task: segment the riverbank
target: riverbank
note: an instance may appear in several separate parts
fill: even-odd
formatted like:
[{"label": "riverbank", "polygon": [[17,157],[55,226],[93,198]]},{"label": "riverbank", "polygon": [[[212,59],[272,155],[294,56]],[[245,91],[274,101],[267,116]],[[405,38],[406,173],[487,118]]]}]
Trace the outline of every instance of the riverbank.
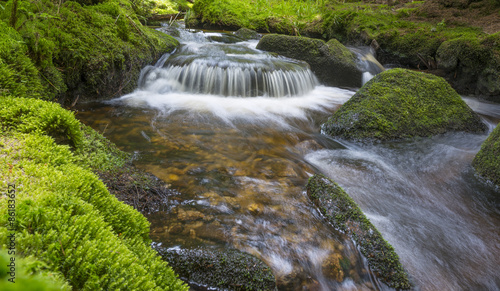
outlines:
[{"label": "riverbank", "polygon": [[499,33],[500,13],[500,2],[491,0],[454,2],[441,0],[417,1],[389,1],[393,5],[387,5],[387,1],[364,1],[341,3],[334,1],[317,1],[312,4],[308,2],[275,0],[242,2],[234,0],[228,1],[198,0],[186,21],[188,26],[200,28],[222,28],[232,30],[243,27],[265,32],[305,36],[327,40],[334,38],[346,45],[371,45],[376,51],[378,60],[385,65],[422,70],[444,77],[461,94],[474,95],[500,103],[500,37]]}]

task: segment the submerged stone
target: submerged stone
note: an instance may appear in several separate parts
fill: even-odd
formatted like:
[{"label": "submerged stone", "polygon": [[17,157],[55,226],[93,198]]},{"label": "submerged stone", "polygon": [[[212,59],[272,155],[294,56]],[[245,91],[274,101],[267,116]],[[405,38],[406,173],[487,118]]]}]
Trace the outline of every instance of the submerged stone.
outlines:
[{"label": "submerged stone", "polygon": [[257,32],[253,30],[246,28],[242,28],[240,29],[234,33],[234,34],[242,39],[248,40],[253,39],[257,39],[257,40],[261,38],[261,35]]},{"label": "submerged stone", "polygon": [[448,83],[443,79],[433,75],[402,69],[393,69],[380,73],[366,84],[331,117],[322,127],[323,131],[328,135],[357,140],[390,140],[407,138],[432,136],[450,131],[483,132],[487,127],[481,121],[478,115],[472,111]]},{"label": "submerged stone", "polygon": [[473,166],[476,170],[479,175],[490,181],[497,186],[500,186],[500,126],[497,126],[482,145],[480,150],[475,157],[472,163]]},{"label": "submerged stone", "polygon": [[310,198],[316,205],[329,223],[338,229],[344,232],[354,240],[359,246],[361,253],[367,258],[370,268],[379,279],[390,287],[398,289],[410,289],[411,285],[407,274],[400,263],[399,258],[394,249],[382,236],[366,217],[357,205],[342,188],[333,181],[322,175],[314,175],[309,180],[307,186],[307,193]]},{"label": "submerged stone", "polygon": [[197,286],[203,286],[207,288],[215,288],[218,290],[276,290],[276,283],[275,278],[270,268],[257,258],[249,254],[233,249],[209,247],[187,248],[181,248],[177,247],[168,249],[155,245],[154,247],[182,279],[192,285]]},{"label": "submerged stone", "polygon": [[257,46],[258,49],[276,53],[291,58],[304,61],[308,63],[320,82],[330,86],[353,87],[361,87],[362,73],[358,68],[356,64],[356,56],[338,41],[334,39],[332,39],[326,43],[323,40],[304,37],[288,36],[284,35],[270,34],[263,37]]}]

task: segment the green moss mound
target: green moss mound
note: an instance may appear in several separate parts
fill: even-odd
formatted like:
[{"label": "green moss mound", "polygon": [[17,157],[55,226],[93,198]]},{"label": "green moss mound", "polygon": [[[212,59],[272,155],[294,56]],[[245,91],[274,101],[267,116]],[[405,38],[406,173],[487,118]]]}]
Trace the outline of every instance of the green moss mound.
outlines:
[{"label": "green moss mound", "polygon": [[[71,290],[70,286],[65,282],[63,277],[58,273],[50,271],[45,263],[32,257],[23,258],[14,254],[13,250],[0,250],[0,289],[6,291],[24,291],[28,290],[51,291],[67,291]],[[14,268],[12,274],[10,268],[12,267]],[[14,278],[10,276],[14,274]]]},{"label": "green moss mound", "polygon": [[391,140],[418,137],[425,137],[452,131],[483,132],[487,128],[476,115],[444,79],[433,75],[402,69],[392,69],[380,73],[367,83],[330,118],[322,127],[323,131],[328,135],[355,140]]},{"label": "green moss mound", "polygon": [[379,232],[371,223],[362,212],[358,206],[340,186],[323,175],[314,175],[309,180],[307,186],[307,191],[308,195],[317,206],[321,212],[333,226],[349,235],[359,246],[362,253],[367,259],[371,270],[385,283],[392,288],[408,290],[412,287],[407,274],[400,263],[399,258],[394,249],[382,236]]},{"label": "green moss mound", "polygon": [[[88,129],[82,129],[72,113],[53,103],[31,99],[3,97],[0,101],[0,120],[3,134],[0,138],[0,172],[3,178],[0,184],[1,189],[7,189],[9,183],[15,186],[15,222],[9,221],[9,205],[7,199],[0,200],[0,245],[8,246],[8,235],[15,232],[17,252],[27,256],[33,256],[46,264],[49,270],[62,274],[72,288],[78,290],[187,290],[182,282],[178,280],[172,270],[150,247],[149,224],[145,217],[131,207],[119,201],[109,193],[105,186],[91,170],[96,163],[104,162],[108,167],[119,166],[124,157],[119,157],[99,138],[90,141],[96,144],[81,141],[83,133],[87,134]],[[63,140],[49,136],[53,132],[60,132],[61,128],[73,134],[66,135],[70,141],[81,140],[72,148]],[[105,152],[91,157],[87,163],[81,162],[84,149],[100,149]],[[105,158],[114,156],[117,160],[111,162]],[[34,115],[37,110],[42,114]]]},{"label": "green moss mound", "polygon": [[25,96],[30,96],[38,98],[46,98],[51,97],[43,95],[44,89],[42,85],[38,70],[27,55],[28,49],[19,33],[0,20],[0,97],[8,95]]},{"label": "green moss mound", "polygon": [[311,67],[311,69],[322,83],[332,86],[351,87],[360,87],[362,74],[356,65],[356,59],[355,55],[339,42],[333,39],[326,43],[322,40],[304,37],[291,36],[274,34],[264,35],[259,42],[256,48],[263,50],[276,53],[291,58],[307,62]]},{"label": "green moss mound", "polygon": [[157,249],[162,256],[177,273],[188,282],[196,285],[207,286],[211,288],[217,288],[221,290],[277,290],[274,276],[270,268],[260,260],[253,256],[234,249],[222,249],[210,247],[201,248],[182,248],[168,249],[157,247]]},{"label": "green moss mound", "polygon": [[76,148],[80,146],[83,142],[82,133],[80,129],[80,124],[72,112],[64,109],[58,104],[47,102],[40,100],[25,98],[17,98],[5,97],[0,99],[0,125],[3,130],[9,130],[27,133],[31,132],[39,134],[49,135],[61,144],[66,144]]},{"label": "green moss mound", "polygon": [[476,170],[479,175],[490,181],[494,184],[500,187],[500,126],[497,126],[482,145],[480,150],[475,157],[472,163],[473,166]]}]

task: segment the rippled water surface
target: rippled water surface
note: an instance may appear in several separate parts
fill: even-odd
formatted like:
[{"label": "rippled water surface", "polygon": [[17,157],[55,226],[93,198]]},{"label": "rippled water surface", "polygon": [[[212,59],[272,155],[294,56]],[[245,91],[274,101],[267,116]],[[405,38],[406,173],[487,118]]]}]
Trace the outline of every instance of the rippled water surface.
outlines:
[{"label": "rippled water surface", "polygon": [[[156,65],[144,69],[139,88],[133,93],[105,103],[80,105],[77,116],[127,151],[136,153],[136,164],[166,181],[183,194],[173,198],[169,210],[151,214],[152,238],[168,246],[211,244],[228,245],[256,255],[272,267],[282,290],[363,290],[386,289],[370,276],[364,260],[351,242],[326,224],[304,192],[308,177],[320,171],[338,182],[353,198],[399,254],[403,263],[420,290],[498,290],[500,286],[500,217],[498,191],[475,178],[470,163],[488,134],[455,133],[408,142],[361,145],[324,137],[319,131],[319,125],[353,95],[352,91],[318,85],[305,64],[261,53],[255,49],[256,41],[233,44],[212,43],[203,33],[183,34],[184,47],[171,56],[167,55]],[[465,98],[469,105],[484,117],[492,129],[500,119],[500,106]],[[188,70],[202,82],[204,76],[212,76],[212,82],[206,91],[195,91],[200,85],[171,75],[173,66],[179,72]],[[224,74],[231,74],[234,66],[240,79],[218,91],[214,89]],[[301,79],[300,90],[281,87],[288,74],[295,84]],[[259,79],[254,68],[281,76]],[[253,91],[248,95],[237,85],[242,82]],[[220,63],[225,72],[215,68]]]}]

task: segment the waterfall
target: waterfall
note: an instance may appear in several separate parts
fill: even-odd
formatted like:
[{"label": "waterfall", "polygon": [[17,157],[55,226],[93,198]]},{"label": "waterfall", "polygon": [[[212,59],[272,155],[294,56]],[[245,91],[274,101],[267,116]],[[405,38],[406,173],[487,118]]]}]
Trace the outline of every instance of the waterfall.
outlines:
[{"label": "waterfall", "polygon": [[369,47],[362,47],[352,48],[352,47],[348,49],[357,56],[358,65],[359,69],[363,72],[362,77],[362,86],[371,79],[377,74],[385,70],[385,68],[376,60],[375,53],[373,49]]}]

